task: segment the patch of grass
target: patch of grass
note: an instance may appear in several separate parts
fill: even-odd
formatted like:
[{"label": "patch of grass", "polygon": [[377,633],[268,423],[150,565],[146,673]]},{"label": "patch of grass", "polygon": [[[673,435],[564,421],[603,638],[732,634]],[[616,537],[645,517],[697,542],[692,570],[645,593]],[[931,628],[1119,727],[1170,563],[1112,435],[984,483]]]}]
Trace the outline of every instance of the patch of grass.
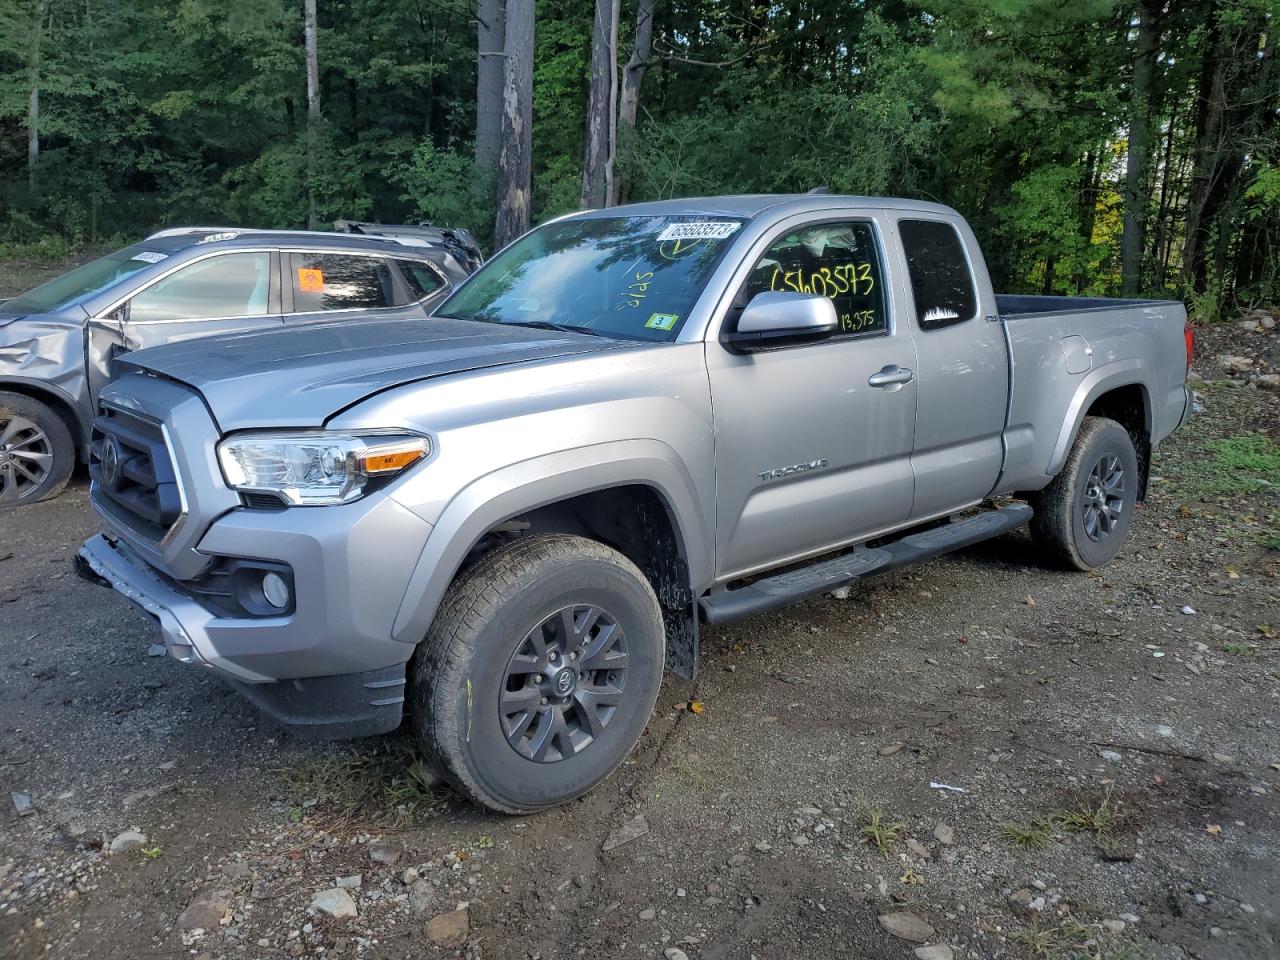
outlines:
[{"label": "patch of grass", "polygon": [[342,816],[384,816],[403,821],[438,806],[448,794],[439,786],[433,771],[411,740],[382,741],[367,752],[347,751],[277,771],[284,778],[291,803],[287,815],[291,822],[302,822],[309,808],[318,808],[323,804],[326,812],[336,812]]},{"label": "patch of grass", "polygon": [[1035,960],[1137,960],[1138,955],[1126,944],[1111,945],[1105,942],[1104,935],[1097,930],[1070,917],[1065,918],[1056,926],[1048,926],[1036,915],[1028,926],[1014,932],[1011,937],[1014,943],[1022,947],[1025,955]]},{"label": "patch of grass", "polygon": [[1030,824],[1009,823],[1003,826],[1003,834],[1008,844],[1015,849],[1039,850],[1044,847],[1049,837],[1048,825],[1042,822]]},{"label": "patch of grass", "polygon": [[1208,445],[1215,458],[1210,467],[1209,487],[1211,491],[1224,495],[1250,494],[1280,487],[1280,445],[1261,434],[1253,433],[1229,437],[1212,442]]},{"label": "patch of grass", "polygon": [[1222,652],[1226,653],[1233,656],[1245,656],[1255,652],[1249,645],[1235,642],[1226,642],[1221,647]]},{"label": "patch of grass", "polygon": [[1080,800],[1073,808],[1056,811],[1051,815],[1053,821],[1073,832],[1101,835],[1113,829],[1120,820],[1120,812],[1117,805],[1112,802],[1110,789],[1101,800],[1093,803]]},{"label": "patch of grass", "polygon": [[887,820],[887,815],[880,807],[873,807],[864,812],[864,823],[859,832],[865,841],[873,845],[887,858],[892,847],[900,838],[906,826],[903,822]]}]

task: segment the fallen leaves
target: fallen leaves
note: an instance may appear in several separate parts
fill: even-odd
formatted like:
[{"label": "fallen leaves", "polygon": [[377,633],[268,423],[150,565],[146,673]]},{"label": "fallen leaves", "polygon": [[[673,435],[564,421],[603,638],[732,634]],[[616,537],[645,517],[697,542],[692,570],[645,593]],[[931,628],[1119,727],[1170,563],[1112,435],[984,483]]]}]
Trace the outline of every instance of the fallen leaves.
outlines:
[{"label": "fallen leaves", "polygon": [[1222,827],[1217,824],[1211,824],[1206,826],[1206,833],[1215,837],[1220,837],[1222,833]]}]

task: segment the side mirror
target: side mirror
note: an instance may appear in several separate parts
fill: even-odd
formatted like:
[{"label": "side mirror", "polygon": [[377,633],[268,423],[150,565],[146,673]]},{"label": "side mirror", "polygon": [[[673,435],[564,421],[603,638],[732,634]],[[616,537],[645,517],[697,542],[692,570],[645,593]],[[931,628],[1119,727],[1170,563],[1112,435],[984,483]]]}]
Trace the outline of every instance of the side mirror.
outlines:
[{"label": "side mirror", "polygon": [[735,331],[722,333],[721,340],[730,350],[745,351],[764,349],[820,340],[830,336],[838,329],[838,319],[833,302],[825,296],[787,291],[767,291],[756,295],[741,312]]}]

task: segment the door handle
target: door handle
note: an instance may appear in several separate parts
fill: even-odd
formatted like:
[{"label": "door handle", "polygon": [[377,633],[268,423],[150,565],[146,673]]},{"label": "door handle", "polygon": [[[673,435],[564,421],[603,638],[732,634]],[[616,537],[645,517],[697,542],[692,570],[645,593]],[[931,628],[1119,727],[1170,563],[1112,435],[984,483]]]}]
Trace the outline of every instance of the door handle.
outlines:
[{"label": "door handle", "polygon": [[884,367],[879,371],[868,378],[868,384],[873,387],[880,388],[891,388],[898,387],[913,380],[914,374],[912,369],[890,364]]}]

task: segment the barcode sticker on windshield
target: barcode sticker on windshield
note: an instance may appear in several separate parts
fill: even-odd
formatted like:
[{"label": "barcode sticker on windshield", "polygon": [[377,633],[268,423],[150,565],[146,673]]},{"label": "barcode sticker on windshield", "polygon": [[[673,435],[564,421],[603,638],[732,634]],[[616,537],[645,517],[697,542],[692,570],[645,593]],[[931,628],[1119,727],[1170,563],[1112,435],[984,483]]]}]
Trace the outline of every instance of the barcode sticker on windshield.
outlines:
[{"label": "barcode sticker on windshield", "polygon": [[167,258],[167,254],[149,251],[143,251],[134,255],[131,259],[153,264],[161,261]]},{"label": "barcode sticker on windshield", "polygon": [[742,225],[736,222],[694,221],[672,224],[666,227],[658,236],[658,241],[663,242],[671,240],[690,240],[723,239],[729,236]]}]

